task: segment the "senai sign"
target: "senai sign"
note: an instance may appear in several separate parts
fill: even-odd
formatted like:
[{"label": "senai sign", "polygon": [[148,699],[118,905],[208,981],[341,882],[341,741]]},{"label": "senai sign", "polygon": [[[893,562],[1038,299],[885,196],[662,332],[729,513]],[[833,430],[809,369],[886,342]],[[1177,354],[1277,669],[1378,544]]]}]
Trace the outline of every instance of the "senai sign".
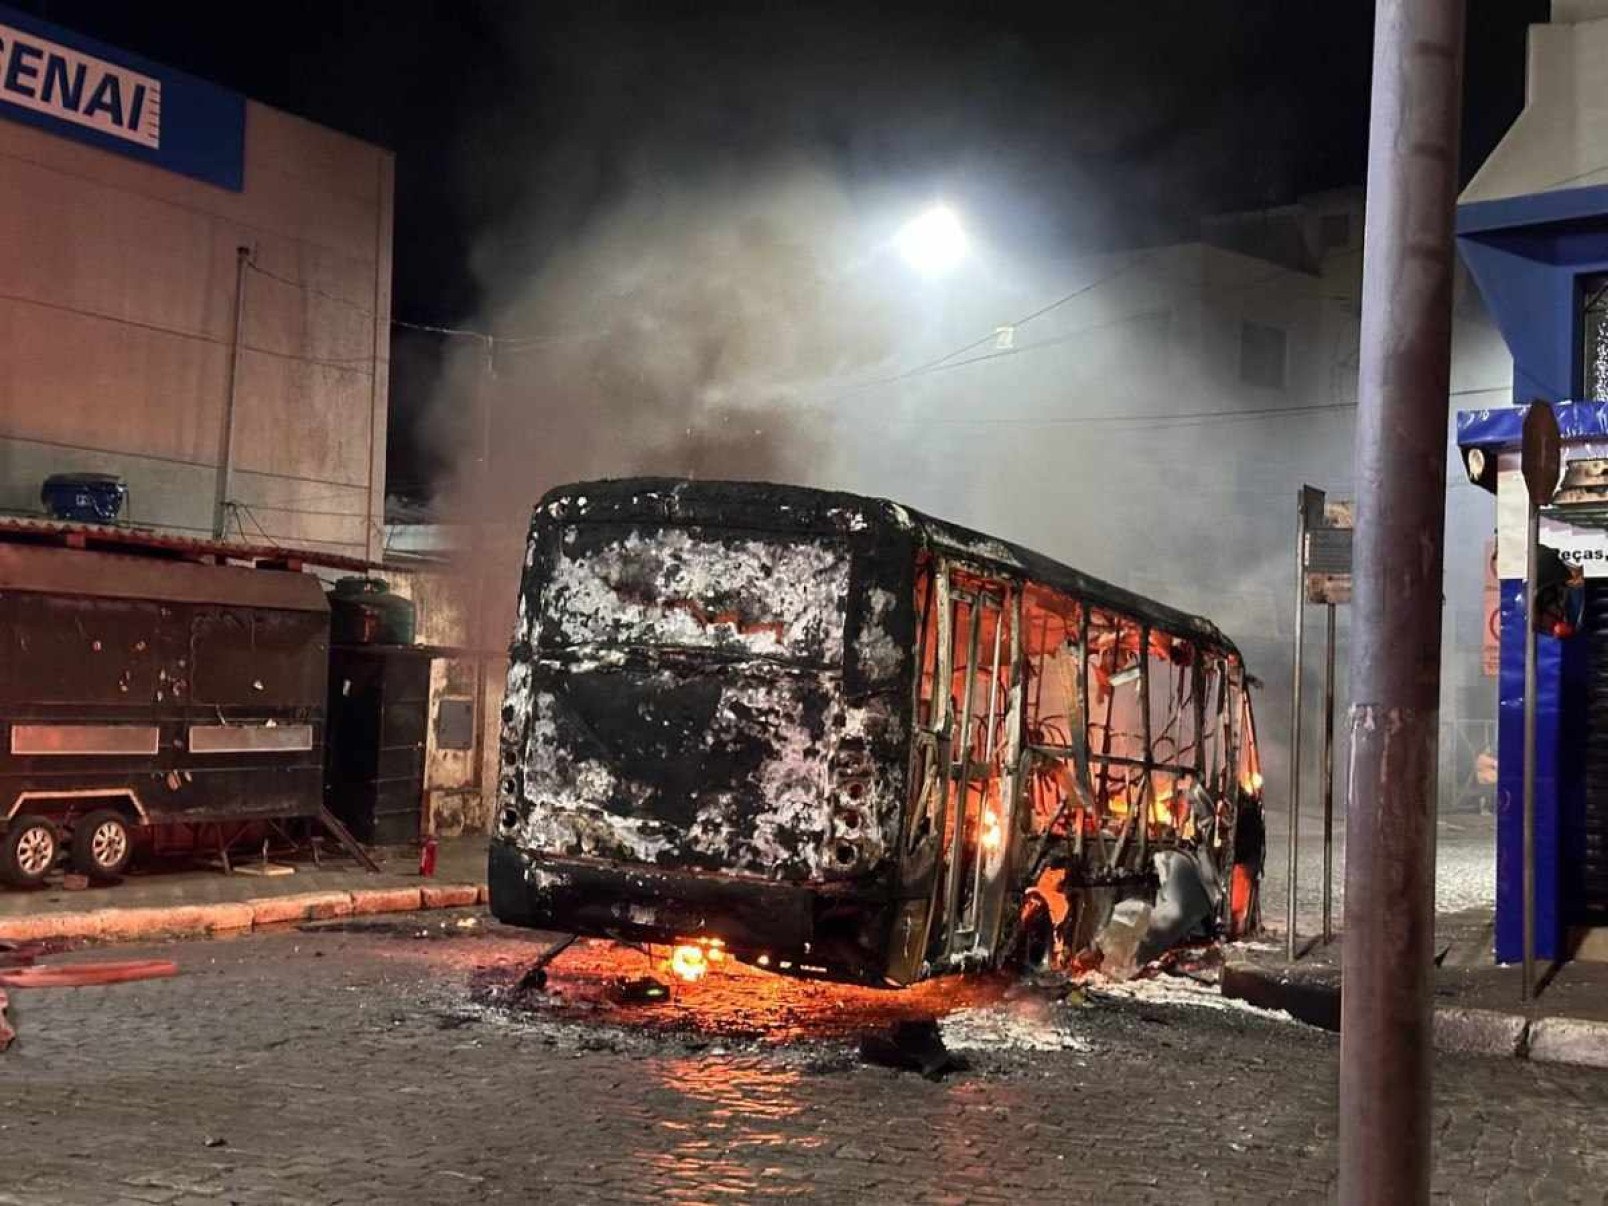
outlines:
[{"label": "senai sign", "polygon": [[243,183],[244,102],[238,95],[0,6],[0,114],[237,191]]}]

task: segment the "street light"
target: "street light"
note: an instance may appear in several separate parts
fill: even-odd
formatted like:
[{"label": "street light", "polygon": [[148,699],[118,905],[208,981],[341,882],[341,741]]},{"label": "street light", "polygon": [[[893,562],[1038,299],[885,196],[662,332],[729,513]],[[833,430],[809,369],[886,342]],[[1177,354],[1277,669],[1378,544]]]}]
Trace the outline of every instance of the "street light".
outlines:
[{"label": "street light", "polygon": [[896,246],[912,268],[925,276],[937,276],[948,272],[966,255],[968,244],[965,232],[954,212],[944,205],[934,205],[904,225],[896,237]]}]

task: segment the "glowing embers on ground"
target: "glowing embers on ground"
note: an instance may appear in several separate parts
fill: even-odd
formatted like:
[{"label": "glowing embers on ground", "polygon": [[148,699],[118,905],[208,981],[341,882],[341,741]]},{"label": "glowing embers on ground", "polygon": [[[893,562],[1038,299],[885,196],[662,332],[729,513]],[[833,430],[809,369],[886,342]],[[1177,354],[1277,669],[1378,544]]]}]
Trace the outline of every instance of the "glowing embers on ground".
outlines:
[{"label": "glowing embers on ground", "polygon": [[695,945],[680,945],[673,949],[670,960],[670,968],[678,978],[688,983],[692,983],[702,979],[709,967],[703,949]]},{"label": "glowing embers on ground", "polygon": [[[631,947],[599,939],[579,941],[549,965],[545,992],[520,993],[513,987],[543,946],[529,942],[492,940],[477,944],[479,970],[471,976],[472,993],[484,1003],[524,1014],[563,1020],[629,1027],[632,1031],[776,1043],[849,1038],[905,1020],[941,1017],[952,1011],[994,1004],[1004,999],[1013,982],[1009,976],[946,977],[898,990],[872,988],[776,974],[736,961],[723,951],[717,960],[712,949],[701,945],[703,973],[690,981],[675,974],[673,949]],[[649,977],[669,991],[655,996],[638,990]]]},{"label": "glowing embers on ground", "polygon": [[725,959],[724,944],[721,939],[699,939],[694,942],[677,945],[672,949],[669,960],[669,970],[683,982],[692,983],[702,979],[712,964],[719,964]]}]

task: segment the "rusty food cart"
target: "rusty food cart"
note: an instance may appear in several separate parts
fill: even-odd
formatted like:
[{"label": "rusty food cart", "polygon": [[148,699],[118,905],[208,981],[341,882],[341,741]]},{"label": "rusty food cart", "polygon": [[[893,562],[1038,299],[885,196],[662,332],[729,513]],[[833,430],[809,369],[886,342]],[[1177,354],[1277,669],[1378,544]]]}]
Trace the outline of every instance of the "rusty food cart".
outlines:
[{"label": "rusty food cart", "polygon": [[251,828],[303,818],[326,825],[356,858],[373,863],[324,808],[324,734],[330,629],[328,605],[318,579],[284,558],[258,566],[227,563],[253,551],[231,546],[8,521],[0,530],[0,879],[13,886],[38,885],[64,853],[76,871],[102,881],[122,874],[143,838],[180,826],[208,836],[226,860],[230,844]]}]

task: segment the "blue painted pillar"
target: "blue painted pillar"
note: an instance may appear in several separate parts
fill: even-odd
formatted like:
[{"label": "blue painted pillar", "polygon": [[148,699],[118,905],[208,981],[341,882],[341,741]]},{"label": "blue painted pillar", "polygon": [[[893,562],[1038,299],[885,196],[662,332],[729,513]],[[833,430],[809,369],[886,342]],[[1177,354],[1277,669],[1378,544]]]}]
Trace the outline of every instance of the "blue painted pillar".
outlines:
[{"label": "blue painted pillar", "polygon": [[[1577,716],[1584,708],[1569,707],[1577,641],[1542,636],[1537,640],[1537,688],[1535,822],[1536,955],[1543,960],[1563,957],[1572,892],[1565,873],[1566,814],[1579,778],[1573,765],[1575,748],[1564,749],[1564,712]],[[1501,659],[1499,679],[1496,958],[1501,963],[1519,963],[1523,956],[1522,837],[1525,621],[1523,581],[1516,579],[1501,582]]]}]

